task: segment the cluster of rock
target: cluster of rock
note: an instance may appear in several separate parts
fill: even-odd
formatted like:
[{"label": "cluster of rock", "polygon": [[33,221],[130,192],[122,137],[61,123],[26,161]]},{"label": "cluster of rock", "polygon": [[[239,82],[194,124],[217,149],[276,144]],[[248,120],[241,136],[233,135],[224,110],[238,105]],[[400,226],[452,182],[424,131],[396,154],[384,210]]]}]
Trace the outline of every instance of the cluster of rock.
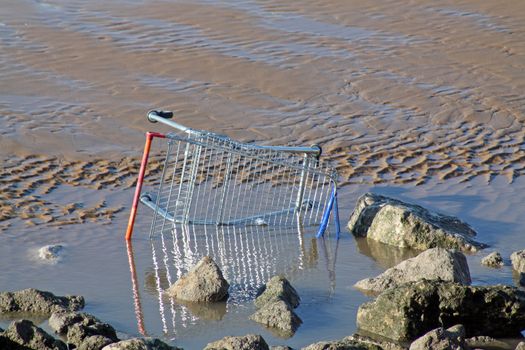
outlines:
[{"label": "cluster of rock", "polygon": [[[381,348],[395,348],[396,344],[410,344],[410,349],[464,349],[498,345],[498,341],[491,337],[517,337],[525,327],[525,292],[516,288],[507,286],[470,286],[471,279],[465,256],[461,252],[474,252],[487,246],[474,240],[476,234],[470,226],[456,218],[431,212],[421,207],[390,198],[368,193],[360,198],[348,224],[348,228],[356,236],[398,247],[425,250],[417,256],[404,261],[376,277],[364,279],[355,284],[358,289],[377,295],[375,299],[358,307],[357,322],[359,332],[375,339],[387,339],[390,345],[376,343]],[[511,254],[512,267],[520,274],[520,280],[525,272],[525,250]],[[502,255],[495,251],[483,259],[482,264],[492,267],[504,266]],[[329,349],[347,349],[334,342]]]},{"label": "cluster of rock", "polygon": [[293,310],[298,307],[300,302],[300,298],[297,292],[285,277],[281,276],[273,276],[260,291],[259,295],[255,300],[255,305],[257,310],[249,319],[265,325],[275,330],[283,336],[292,336],[300,325],[302,321]]},{"label": "cluster of rock", "polygon": [[39,350],[66,350],[73,348],[80,350],[132,350],[136,349],[159,350],[171,350],[178,349],[167,345],[158,339],[146,338],[137,338],[120,341],[117,336],[115,329],[110,325],[102,322],[93,316],[79,311],[83,308],[85,302],[83,296],[56,296],[52,293],[33,289],[27,289],[15,292],[0,292],[0,314],[8,314],[12,317],[17,314],[28,315],[35,317],[49,317],[49,327],[67,341],[65,342],[52,336],[29,320],[24,319],[13,321],[6,330],[0,330],[0,349],[26,350],[30,349]]}]

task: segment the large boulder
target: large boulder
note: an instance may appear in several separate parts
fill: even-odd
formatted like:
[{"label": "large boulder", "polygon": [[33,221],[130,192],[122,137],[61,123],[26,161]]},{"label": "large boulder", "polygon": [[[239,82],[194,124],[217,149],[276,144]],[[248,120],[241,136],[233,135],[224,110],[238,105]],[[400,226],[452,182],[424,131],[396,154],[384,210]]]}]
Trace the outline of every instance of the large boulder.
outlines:
[{"label": "large boulder", "polygon": [[355,285],[356,288],[373,293],[378,293],[390,288],[392,288],[407,282],[423,279],[438,279],[446,281],[451,281],[467,285],[471,283],[470,273],[465,256],[460,252],[453,250],[448,250],[441,248],[433,248],[423,252],[416,257],[406,260],[387,270],[378,276],[373,278],[368,278],[358,281]]},{"label": "large boulder", "polygon": [[289,304],[292,308],[296,308],[300,302],[300,297],[295,289],[284,276],[277,275],[271,278],[259,291],[258,296],[255,300],[255,307],[260,308],[266,304],[273,301],[282,300]]},{"label": "large boulder", "polygon": [[101,349],[103,350],[180,350],[179,348],[170,346],[167,344],[156,338],[134,338],[126,340],[120,341],[106,346]]},{"label": "large boulder", "polygon": [[517,251],[512,253],[511,256],[511,260],[513,268],[519,273],[525,273],[525,249],[523,250]]},{"label": "large boulder", "polygon": [[457,325],[447,329],[440,327],[429,332],[417,339],[410,345],[409,350],[461,350],[466,349],[465,340],[465,331],[463,325]]},{"label": "large boulder", "polygon": [[302,320],[298,317],[289,304],[282,300],[277,300],[273,301],[270,301],[256,311],[250,318],[252,320],[265,325],[265,326],[279,330],[282,336],[292,336],[297,329],[302,324]]},{"label": "large boulder", "polygon": [[225,280],[221,271],[217,265],[209,256],[205,256],[185,275],[175,282],[167,291],[168,295],[184,301],[199,302],[213,302],[225,300],[227,298],[229,285],[227,281]]},{"label": "large boulder", "polygon": [[263,337],[259,335],[250,334],[245,336],[228,336],[214,342],[208,344],[203,350],[269,350],[269,346],[263,338]]},{"label": "large boulder", "polygon": [[513,287],[503,286],[466,286],[451,282],[424,280],[410,282],[396,288],[389,289],[382,293],[373,301],[360,305],[357,315],[357,325],[361,330],[398,341],[410,341],[433,329],[440,327],[450,327],[457,324],[465,325],[467,336],[486,335],[500,337],[511,337],[516,335],[525,328],[525,292]]},{"label": "large boulder", "polygon": [[11,323],[7,329],[2,333],[2,337],[12,344],[4,349],[17,349],[18,347],[21,349],[48,350],[66,350],[68,349],[67,345],[63,342],[54,338],[28,320],[19,320]]},{"label": "large boulder", "polygon": [[432,212],[420,206],[407,203],[391,198],[371,193],[367,193],[360,197],[348,223],[348,229],[356,236],[378,241],[386,244],[403,248],[411,248],[421,250],[437,247],[456,249],[467,252],[474,252],[487,246],[474,240],[476,233],[469,225],[454,217]]},{"label": "large boulder", "polygon": [[56,296],[50,292],[42,291],[31,288],[14,292],[0,292],[0,313],[26,312],[35,314],[48,315],[56,311],[67,310],[75,311],[83,308],[85,303],[83,296]]}]

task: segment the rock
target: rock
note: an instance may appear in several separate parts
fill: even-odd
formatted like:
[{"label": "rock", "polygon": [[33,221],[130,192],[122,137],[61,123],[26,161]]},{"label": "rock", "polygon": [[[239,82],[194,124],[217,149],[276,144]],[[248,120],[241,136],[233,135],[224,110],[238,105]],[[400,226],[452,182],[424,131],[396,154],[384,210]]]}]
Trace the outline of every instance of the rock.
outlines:
[{"label": "rock", "polygon": [[74,324],[91,325],[97,323],[102,323],[97,318],[89,314],[81,312],[58,311],[53,313],[50,317],[48,322],[51,329],[59,334],[66,334],[69,327]]},{"label": "rock", "polygon": [[266,304],[273,301],[282,300],[289,304],[292,308],[296,308],[300,302],[300,298],[297,292],[289,282],[284,276],[273,276],[261,289],[258,296],[255,300],[255,304],[257,308],[260,308]]},{"label": "rock", "polygon": [[492,253],[488,255],[481,260],[481,264],[489,267],[498,268],[504,266],[504,263],[501,254],[498,252],[492,252]]},{"label": "rock", "polygon": [[101,349],[103,350],[182,350],[178,348],[170,346],[167,344],[156,338],[134,338],[117,342],[106,346]]},{"label": "rock", "polygon": [[245,336],[228,336],[214,342],[208,344],[203,350],[270,350],[265,340],[259,335],[250,334]]},{"label": "rock", "polygon": [[84,339],[80,345],[78,346],[77,350],[100,350],[107,345],[114,343],[115,341],[109,338],[103,336],[97,335],[93,336],[90,336]]},{"label": "rock", "polygon": [[76,345],[78,347],[88,338],[94,336],[101,336],[109,339],[115,342],[119,340],[116,335],[114,328],[110,325],[106,323],[97,322],[95,323],[86,325],[81,323],[77,323],[73,324],[67,328],[67,339],[68,343]]},{"label": "rock", "polygon": [[525,286],[525,273],[520,273],[519,276],[518,281],[519,285],[524,286]]},{"label": "rock", "polygon": [[295,313],[290,305],[286,302],[282,300],[276,300],[274,301],[270,301],[256,311],[250,318],[252,320],[272,328],[276,328],[282,331],[284,336],[291,336],[303,322]]},{"label": "rock", "polygon": [[61,341],[54,338],[28,320],[19,320],[11,323],[7,329],[3,332],[2,336],[12,342],[20,346],[21,348],[39,350],[67,350],[67,345]]},{"label": "rock", "polygon": [[525,273],[525,249],[523,250],[517,251],[512,253],[511,255],[511,259],[512,265],[514,269],[515,270],[520,273]]},{"label": "rock", "polygon": [[64,247],[63,245],[58,244],[56,245],[48,245],[41,247],[38,251],[38,255],[40,259],[52,262],[57,262],[59,259]]},{"label": "rock", "polygon": [[214,261],[209,256],[205,256],[194,266],[192,270],[175,282],[167,291],[169,295],[178,299],[195,302],[213,302],[225,300],[228,295],[229,284],[224,278],[221,271]]},{"label": "rock", "polygon": [[292,350],[294,349],[288,346],[270,346],[270,350]]},{"label": "rock", "polygon": [[492,348],[499,349],[513,349],[506,343],[491,337],[485,336],[475,336],[477,337],[467,338],[465,342],[468,348],[475,349],[494,349]]},{"label": "rock", "polygon": [[0,293],[0,313],[26,312],[38,314],[48,315],[56,311],[65,310],[69,310],[73,311],[81,309],[84,307],[84,298],[81,296],[56,296],[52,293],[38,290],[32,288],[14,292],[4,292]]},{"label": "rock", "polygon": [[357,333],[350,336],[343,338],[346,340],[353,340],[365,344],[376,346],[384,350],[406,350],[407,347],[397,343],[391,341],[386,338],[378,339],[372,339],[371,337],[361,334]]},{"label": "rock", "polygon": [[421,206],[405,203],[401,201],[372,193],[367,193],[360,197],[348,223],[348,229],[356,236],[378,241],[386,244],[403,248],[411,248],[421,250],[437,247],[453,249],[469,252],[474,252],[487,246],[472,239],[477,234],[469,225],[454,217],[431,212]]},{"label": "rock", "polygon": [[438,279],[446,281],[451,281],[467,285],[471,283],[470,273],[465,256],[460,252],[453,250],[448,250],[441,248],[433,248],[427,250],[415,257],[404,261],[388,270],[376,277],[364,279],[356,283],[355,287],[362,290],[378,293],[410,281],[416,281],[424,278],[429,279]]},{"label": "rock", "polygon": [[409,350],[448,350],[446,349],[455,350],[460,350],[465,349],[465,331],[463,325],[459,325],[446,329],[440,327],[428,332],[421,337],[415,340],[410,346]]},{"label": "rock", "polygon": [[515,349],[516,350],[525,350],[525,342],[522,342],[518,343]]},{"label": "rock", "polygon": [[464,324],[468,336],[487,335],[499,337],[514,336],[525,328],[525,292],[513,287],[503,286],[465,286],[452,282],[421,280],[402,285],[397,288],[389,289],[380,294],[375,300],[364,304],[360,306],[357,315],[357,326],[362,330],[400,342],[411,341],[425,333],[440,326],[449,327],[458,324]]},{"label": "rock", "polygon": [[367,342],[362,342],[351,338],[351,337],[347,337],[340,340],[332,341],[323,341],[308,345],[301,350],[382,350],[381,346]]}]

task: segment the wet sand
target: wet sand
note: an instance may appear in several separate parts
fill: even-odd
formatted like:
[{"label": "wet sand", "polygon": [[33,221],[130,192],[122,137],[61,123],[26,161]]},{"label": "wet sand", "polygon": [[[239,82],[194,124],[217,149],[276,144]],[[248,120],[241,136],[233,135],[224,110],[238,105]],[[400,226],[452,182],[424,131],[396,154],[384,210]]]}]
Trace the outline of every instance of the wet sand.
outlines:
[{"label": "wet sand", "polygon": [[[525,240],[519,233],[523,224],[525,153],[525,4],[521,1],[486,2],[477,0],[429,2],[417,0],[402,4],[396,1],[281,1],[213,2],[118,1],[102,2],[21,0],[0,6],[0,244],[3,248],[0,262],[11,270],[0,274],[2,289],[45,286],[55,292],[91,294],[95,310],[129,332],[136,332],[136,325],[127,314],[132,308],[128,273],[114,291],[69,290],[65,284],[30,278],[51,267],[31,267],[39,273],[23,275],[29,260],[25,254],[13,260],[8,246],[19,245],[19,254],[33,248],[33,242],[65,241],[83,260],[101,256],[94,247],[88,255],[77,253],[92,232],[108,240],[108,251],[120,257],[118,271],[129,269],[122,240],[146,130],[168,131],[145,120],[146,111],[156,108],[174,111],[176,120],[191,127],[212,130],[246,142],[282,145],[322,145],[325,159],[337,167],[342,187],[341,218],[345,222],[357,197],[370,189],[457,215],[476,226],[482,240],[506,253],[525,247]],[[327,314],[326,321],[335,328],[327,334],[339,338],[351,333],[358,304],[365,299],[350,289],[347,277],[355,281],[390,266],[394,261],[366,258],[377,249],[345,237],[354,257],[341,259],[340,264],[371,264],[369,270],[343,267],[342,288],[337,293],[350,293],[352,300],[339,301],[348,306],[350,323],[339,327],[336,314]],[[469,257],[475,283],[513,283],[511,269],[492,271],[477,266],[478,256]],[[160,171],[161,149],[157,143],[148,176],[150,186]],[[209,324],[225,334],[236,328],[236,321]],[[137,263],[140,279],[152,266],[145,257]],[[62,267],[62,273],[76,279],[87,272]],[[103,295],[109,293],[116,306],[102,303]],[[186,344],[194,329],[174,343]],[[289,344],[306,345],[294,337]],[[145,214],[142,239],[149,220]],[[146,305],[155,305],[155,296],[150,297]],[[158,323],[151,332],[162,334]],[[131,309],[115,312],[118,307]]]}]

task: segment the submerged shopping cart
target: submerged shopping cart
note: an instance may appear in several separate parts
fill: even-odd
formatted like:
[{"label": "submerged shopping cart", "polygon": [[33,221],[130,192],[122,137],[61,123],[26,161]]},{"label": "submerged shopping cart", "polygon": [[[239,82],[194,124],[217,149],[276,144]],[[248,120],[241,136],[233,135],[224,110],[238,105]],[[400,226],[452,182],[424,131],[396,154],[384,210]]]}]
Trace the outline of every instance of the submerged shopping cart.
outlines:
[{"label": "submerged shopping cart", "polygon": [[[163,123],[176,131],[166,134],[148,132],[125,239],[131,240],[139,201],[154,211],[150,232],[151,237],[177,224],[227,225],[319,225],[317,236],[323,236],[333,211],[335,234],[339,236],[339,222],[337,204],[337,175],[334,169],[323,166],[319,159],[322,149],[317,145],[308,147],[266,146],[238,142],[226,136],[207,131],[192,129],[172,121],[172,112],[152,111],[147,114],[148,121]],[[141,193],[151,145],[153,138],[167,139],[165,155],[157,190],[153,193]]]}]

